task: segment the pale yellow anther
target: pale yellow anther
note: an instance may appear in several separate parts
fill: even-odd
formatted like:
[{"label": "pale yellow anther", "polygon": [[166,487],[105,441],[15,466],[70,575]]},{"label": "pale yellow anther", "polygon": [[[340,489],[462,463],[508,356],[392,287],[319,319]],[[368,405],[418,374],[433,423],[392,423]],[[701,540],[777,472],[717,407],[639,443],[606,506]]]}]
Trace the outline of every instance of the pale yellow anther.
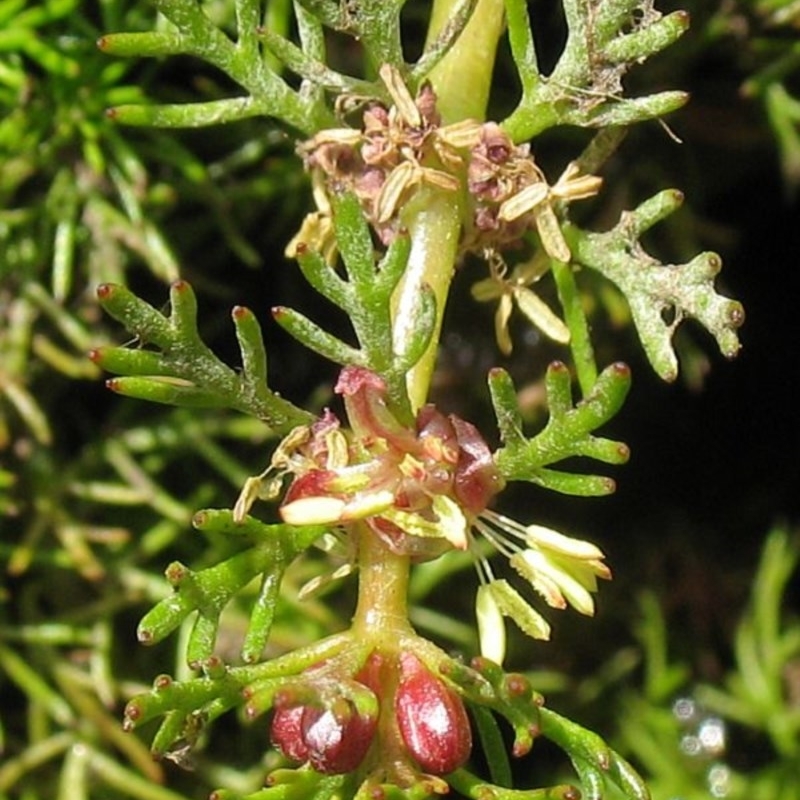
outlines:
[{"label": "pale yellow anther", "polygon": [[395,106],[402,119],[411,127],[421,127],[423,121],[417,106],[398,70],[390,64],[383,64],[379,70],[379,75],[385,84]]},{"label": "pale yellow anther", "polygon": [[340,522],[346,505],[345,501],[338,498],[323,496],[300,498],[281,507],[280,512],[281,517],[285,523],[299,526]]},{"label": "pale yellow anther", "polygon": [[503,221],[513,221],[528,213],[547,200],[549,193],[549,187],[546,182],[541,181],[529,185],[502,203],[498,212],[499,219]]},{"label": "pale yellow anther", "polygon": [[384,490],[365,494],[347,501],[341,516],[341,521],[352,521],[357,519],[361,519],[379,514],[393,505],[395,498],[393,491]]}]

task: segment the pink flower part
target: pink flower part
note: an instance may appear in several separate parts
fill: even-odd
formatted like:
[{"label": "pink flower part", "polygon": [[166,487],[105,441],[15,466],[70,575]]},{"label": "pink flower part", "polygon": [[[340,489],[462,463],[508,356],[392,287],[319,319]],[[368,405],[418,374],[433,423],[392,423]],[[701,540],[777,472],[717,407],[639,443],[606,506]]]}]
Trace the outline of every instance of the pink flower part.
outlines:
[{"label": "pink flower part", "polygon": [[490,451],[475,427],[454,415],[445,416],[430,404],[420,409],[414,427],[401,424],[387,405],[387,385],[380,375],[360,367],[344,367],[334,390],[343,396],[352,436],[338,430],[340,421],[328,410],[311,428],[308,436],[287,457],[287,471],[295,474],[281,507],[281,517],[290,524],[343,524],[361,518],[395,552],[421,560],[434,558],[452,547],[466,549],[469,518],[480,515],[503,484]]},{"label": "pink flower part", "polygon": [[364,368],[347,366],[342,370],[334,390],[338,394],[343,395],[349,422],[356,436],[367,439],[380,437],[399,450],[409,450],[413,448],[414,441],[413,432],[402,426],[388,409],[385,400],[387,389],[385,382],[378,374]]},{"label": "pink flower part", "polygon": [[322,496],[331,494],[331,485],[338,477],[337,472],[333,470],[313,469],[297,477],[288,488],[282,504],[287,505],[297,499]]},{"label": "pink flower part", "polygon": [[400,654],[400,680],[395,699],[395,713],[402,738],[410,754],[425,772],[435,775],[445,775],[464,765],[472,749],[471,730],[464,706],[460,697],[439,678],[432,674],[416,656],[408,651]]},{"label": "pink flower part", "polygon": [[475,426],[451,414],[449,419],[455,431],[458,444],[458,462],[456,467],[454,491],[463,508],[476,516],[485,509],[493,496],[503,488],[504,481],[495,464],[490,450]]}]

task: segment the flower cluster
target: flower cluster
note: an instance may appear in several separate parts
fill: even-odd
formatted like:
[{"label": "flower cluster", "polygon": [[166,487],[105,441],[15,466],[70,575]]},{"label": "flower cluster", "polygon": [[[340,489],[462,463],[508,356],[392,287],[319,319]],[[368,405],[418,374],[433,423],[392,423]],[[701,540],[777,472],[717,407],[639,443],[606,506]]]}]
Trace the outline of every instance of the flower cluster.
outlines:
[{"label": "flower cluster", "polygon": [[571,254],[562,234],[554,206],[597,194],[602,179],[591,175],[581,175],[578,166],[571,162],[553,187],[549,184],[526,144],[516,145],[497,123],[466,120],[442,126],[433,89],[424,82],[414,98],[394,67],[385,64],[379,72],[393,103],[389,106],[374,101],[364,110],[361,128],[325,129],[299,147],[306,167],[312,173],[317,211],[310,213],[286,250],[293,257],[300,242],[311,245],[330,258],[334,252],[335,242],[328,197],[331,192],[351,191],[358,197],[366,215],[384,244],[392,239],[401,223],[397,215],[413,192],[424,186],[466,195],[462,251],[498,250],[517,241],[531,228],[538,231],[544,250],[553,258],[568,262]]},{"label": "flower cluster", "polygon": [[[294,525],[329,524],[342,533],[353,559],[354,540],[346,535],[349,525],[359,521],[393,553],[424,562],[451,550],[469,550],[474,557],[481,582],[477,600],[478,623],[482,654],[501,664],[505,651],[503,616],[512,618],[527,634],[539,639],[549,638],[549,624],[506,580],[496,578],[477,541],[476,533],[509,559],[510,566],[553,608],[573,607],[585,615],[594,613],[593,595],[599,578],[611,578],[602,553],[596,546],[536,525],[524,526],[487,508],[504,483],[488,445],[474,426],[454,415],[445,416],[430,404],[419,410],[414,426],[404,426],[387,406],[387,389],[382,377],[361,367],[344,367],[334,390],[343,397],[350,430],[343,429],[338,418],[328,409],[311,427],[295,429],[277,449],[270,468],[267,495],[274,496],[287,475],[292,477],[278,511],[284,522]],[[258,492],[246,486],[235,513],[243,514]],[[354,568],[351,560],[330,577],[342,577]],[[325,579],[317,578],[305,588],[308,592]]]},{"label": "flower cluster", "polygon": [[281,468],[294,475],[279,511],[283,520],[292,524],[346,523],[361,519],[394,552],[421,560],[436,557],[448,548],[467,549],[470,523],[484,509],[503,484],[488,447],[474,426],[454,415],[445,416],[429,404],[419,411],[414,429],[402,425],[386,405],[386,385],[378,375],[360,367],[345,367],[334,390],[343,397],[352,436],[345,435],[336,416],[327,410],[303,437],[293,436],[300,443],[291,452],[282,447]]}]

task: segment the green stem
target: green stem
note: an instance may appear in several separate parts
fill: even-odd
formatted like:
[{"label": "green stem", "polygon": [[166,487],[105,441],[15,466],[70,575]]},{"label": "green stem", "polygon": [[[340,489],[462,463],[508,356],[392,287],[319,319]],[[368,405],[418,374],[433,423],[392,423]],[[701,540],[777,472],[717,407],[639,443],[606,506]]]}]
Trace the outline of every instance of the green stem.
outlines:
[{"label": "green stem", "polygon": [[[461,224],[461,197],[455,193],[423,188],[404,209],[403,220],[411,236],[411,250],[406,270],[393,298],[393,345],[396,352],[402,352],[412,333],[422,287],[426,285],[433,290],[437,304],[437,321],[431,343],[421,359],[409,372],[406,383],[411,406],[415,411],[426,402],[436,359],[443,315],[457,259]],[[400,641],[414,634],[408,619],[407,602],[410,558],[394,553],[364,524],[357,527],[360,575],[358,602],[352,625],[355,636],[368,639],[385,652],[396,650]],[[474,15],[458,43],[430,75],[439,99],[439,109],[446,123],[471,118],[483,119],[493,70],[495,49],[502,29],[503,0],[479,0]],[[454,0],[436,0],[429,36],[434,36],[449,17]]]},{"label": "green stem", "polygon": [[394,312],[393,336],[395,352],[402,353],[411,336],[418,315],[416,311],[423,286],[427,285],[433,290],[437,305],[435,326],[428,349],[407,375],[406,384],[412,411],[419,409],[426,401],[436,359],[443,315],[457,259],[461,217],[459,203],[455,195],[441,191],[424,190],[405,209],[404,216],[411,238],[411,249],[405,272],[393,298]]},{"label": "green stem", "polygon": [[[505,13],[503,0],[478,0],[469,23],[451,50],[431,72],[429,77],[438,95],[438,109],[445,125],[469,118],[484,120],[490,91],[497,44],[504,28]],[[454,5],[453,0],[436,0],[432,10],[428,36],[429,41],[436,36],[449,19]]]},{"label": "green stem", "polygon": [[410,557],[393,553],[365,523],[359,523],[355,530],[358,540],[359,576],[358,601],[352,624],[352,631],[357,641],[371,641],[377,649],[390,652],[396,649],[400,641],[413,633],[408,617],[408,586],[410,566]]},{"label": "green stem", "polygon": [[579,384],[584,397],[588,396],[594,386],[598,376],[598,372],[589,330],[588,321],[584,312],[572,269],[569,264],[552,260],[552,269],[560,301],[564,311],[566,323],[571,333],[570,344]]},{"label": "green stem", "polygon": [[[461,200],[455,194],[432,190],[420,191],[404,211],[403,218],[411,236],[412,246],[407,269],[394,297],[394,348],[401,353],[410,333],[422,287],[427,284],[434,292],[437,303],[437,319],[431,343],[422,358],[408,373],[407,388],[412,408],[417,409],[426,402],[431,379],[434,370],[442,319],[457,259],[461,222]],[[484,119],[498,40],[502,32],[503,0],[479,0],[467,27],[451,51],[436,67],[429,76],[437,93],[439,110],[445,124],[469,118]],[[450,0],[437,0],[434,5],[429,32],[429,39],[436,35],[449,18],[454,2]]]}]

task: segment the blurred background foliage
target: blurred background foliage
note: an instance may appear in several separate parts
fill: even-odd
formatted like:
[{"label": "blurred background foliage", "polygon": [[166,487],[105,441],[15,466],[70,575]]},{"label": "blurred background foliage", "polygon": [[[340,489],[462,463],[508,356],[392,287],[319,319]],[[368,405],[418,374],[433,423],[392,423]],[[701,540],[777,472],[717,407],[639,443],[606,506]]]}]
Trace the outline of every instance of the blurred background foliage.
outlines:
[{"label": "blurred background foliage", "polygon": [[[215,786],[253,792],[274,760],[264,727],[223,718],[197,753],[157,765],[149,758],[147,735],[121,733],[121,706],[160,673],[185,674],[174,640],[147,650],[135,641],[136,622],[167,590],[162,571],[175,558],[197,568],[222,558],[232,543],[191,530],[191,515],[200,506],[231,506],[245,477],[263,468],[270,446],[263,426],[232,414],[154,407],[108,394],[86,351],[121,339],[118,327],[99,313],[94,291],[100,281],[124,282],[156,305],[179,274],[198,291],[203,336],[223,359],[236,359],[228,309],[244,302],[264,321],[273,386],[315,409],[326,403],[334,368],[298,348],[266,319],[277,302],[320,313],[295,267],[280,255],[307,208],[310,192],[288,133],[258,119],[200,131],[122,130],[105,117],[104,108],[147,97],[172,102],[217,98],[230,90],[217,74],[186,59],[126,61],[104,57],[94,46],[102,32],[151,28],[156,14],[148,0],[0,0],[0,729],[0,797],[40,800],[203,798]],[[560,709],[614,741],[650,778],[654,800],[792,800],[800,797],[800,633],[797,584],[800,428],[792,389],[800,384],[797,360],[800,150],[800,4],[795,0],[685,0],[694,20],[690,33],[632,77],[642,89],[680,88],[692,92],[692,102],[663,125],[652,122],[633,131],[605,171],[605,191],[587,225],[600,227],[661,188],[678,187],[688,196],[685,207],[651,233],[647,245],[663,260],[678,263],[707,248],[725,255],[723,282],[748,310],[739,360],[725,364],[698,330],[682,336],[683,376],[674,387],[661,384],[643,359],[618,298],[598,283],[594,321],[604,360],[627,359],[634,368],[634,389],[611,434],[631,444],[632,462],[619,472],[617,495],[602,500],[549,497],[529,487],[511,492],[506,505],[526,508],[525,516],[601,544],[615,569],[615,582],[602,588],[597,619],[560,618],[551,644],[518,643],[511,658]],[[490,313],[469,299],[473,265],[467,263],[450,304],[435,391],[440,406],[477,421],[488,420],[485,370],[502,362],[522,388],[533,420],[541,411],[540,376],[557,351],[519,323],[514,354],[505,360],[496,353]],[[414,575],[415,624],[454,651],[474,652],[471,593],[456,591],[464,577],[430,563]],[[295,593],[316,567],[306,559],[290,570],[271,647],[293,647],[344,626],[352,605],[352,586],[299,605]],[[554,175],[584,134],[558,129],[537,140],[537,159]],[[533,0],[542,50],[555,58],[565,31],[557,2]],[[544,744],[517,766],[521,787],[552,779],[563,767]],[[504,55],[497,67],[497,109],[507,110],[514,92]],[[244,624],[245,604],[229,609],[225,629],[234,653]],[[421,34],[425,4],[410,3],[406,12],[410,49]],[[231,4],[215,0],[208,10],[223,24]],[[276,25],[289,15],[289,3],[271,3]]]}]

